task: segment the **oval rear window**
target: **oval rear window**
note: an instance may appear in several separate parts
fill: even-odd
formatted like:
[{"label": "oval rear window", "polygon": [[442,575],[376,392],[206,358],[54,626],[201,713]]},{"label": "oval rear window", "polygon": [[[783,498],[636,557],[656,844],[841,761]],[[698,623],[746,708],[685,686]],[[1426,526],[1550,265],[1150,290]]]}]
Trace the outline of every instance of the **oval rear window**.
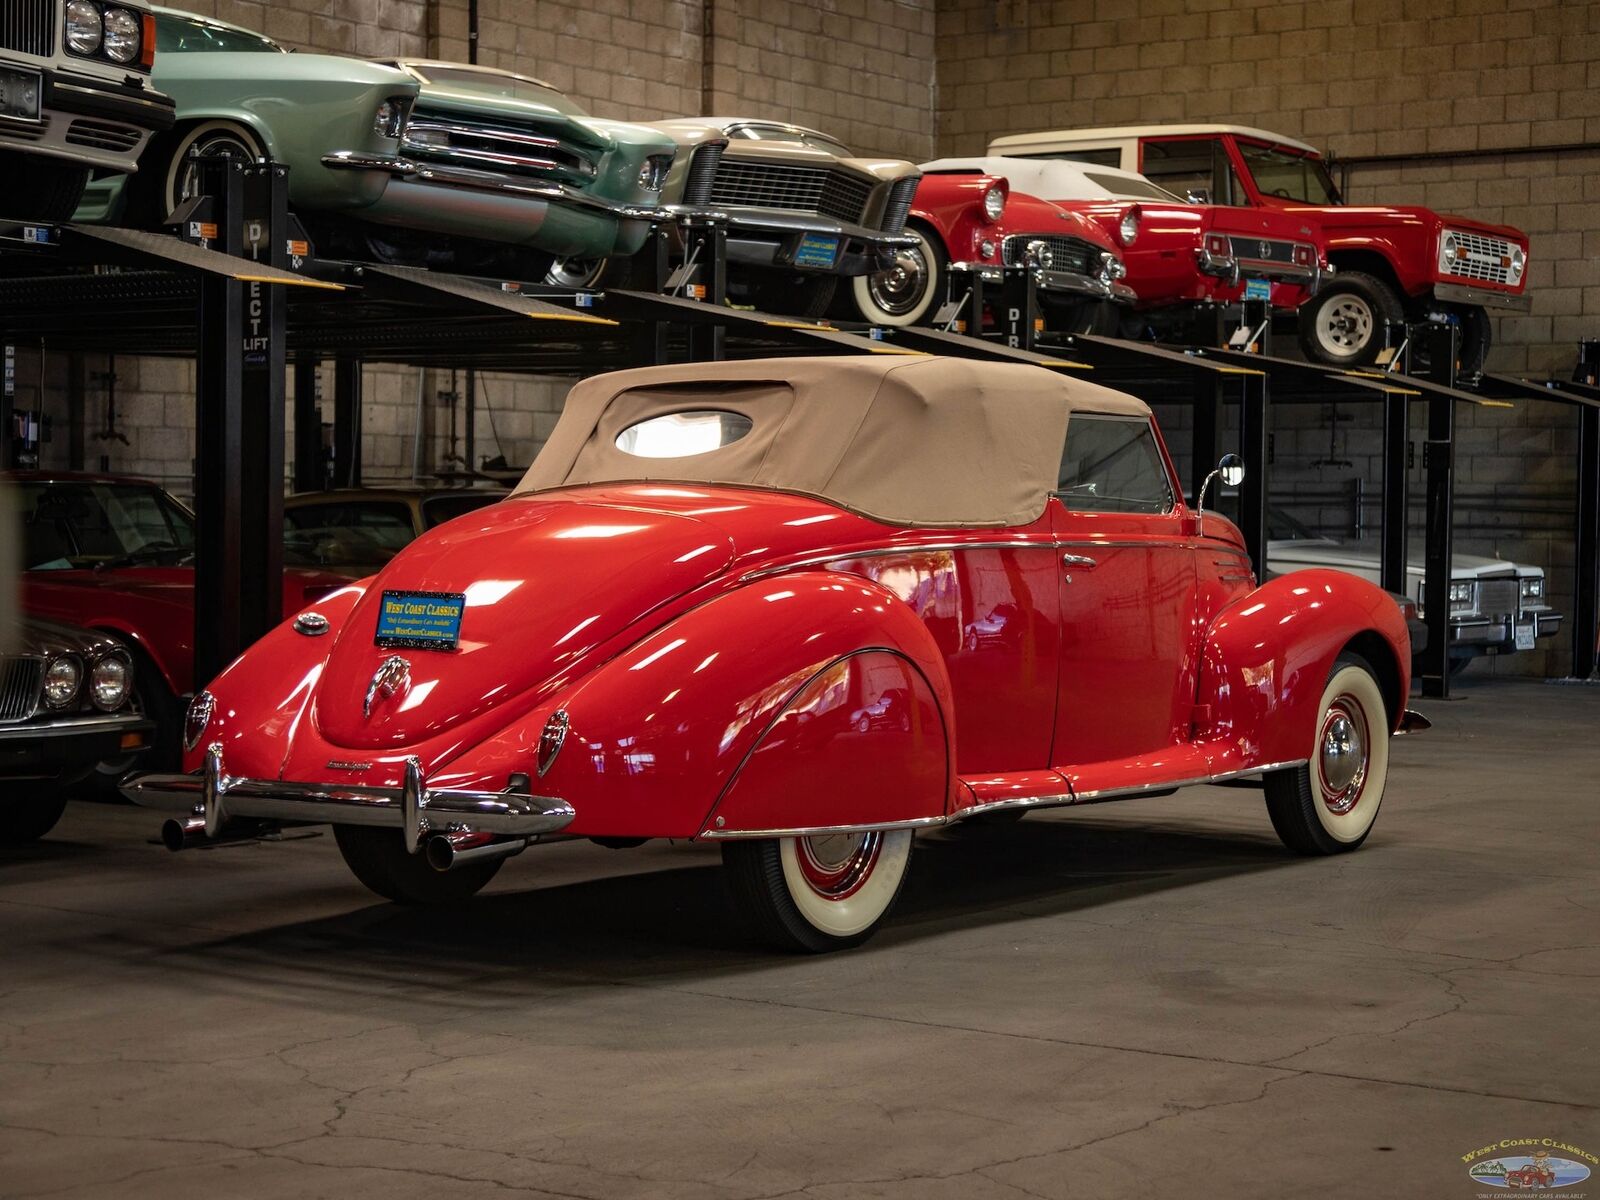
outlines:
[{"label": "oval rear window", "polygon": [[750,418],[740,413],[717,410],[694,410],[655,416],[629,426],[617,436],[615,444],[618,450],[639,457],[659,459],[685,457],[705,453],[736,442],[751,431],[753,424]]}]

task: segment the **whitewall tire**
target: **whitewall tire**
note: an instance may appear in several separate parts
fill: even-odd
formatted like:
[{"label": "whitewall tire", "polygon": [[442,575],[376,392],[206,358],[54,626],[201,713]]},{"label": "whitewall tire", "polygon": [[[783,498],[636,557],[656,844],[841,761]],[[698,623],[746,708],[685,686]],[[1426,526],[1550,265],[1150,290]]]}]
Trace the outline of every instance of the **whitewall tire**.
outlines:
[{"label": "whitewall tire", "polygon": [[219,153],[251,160],[261,156],[264,152],[251,132],[237,123],[223,120],[202,122],[186,130],[176,139],[173,149],[164,166],[161,198],[167,210],[159,215],[162,220],[194,191],[193,170],[187,156],[191,148],[198,148],[202,154]]},{"label": "whitewall tire", "polygon": [[947,258],[943,249],[926,230],[916,225],[908,225],[903,232],[917,240],[916,246],[897,249],[893,267],[851,279],[852,297],[862,319],[880,326],[901,327],[927,322],[943,295]]},{"label": "whitewall tire", "polygon": [[913,835],[908,829],[810,837],[726,842],[723,846],[724,861],[737,905],[764,941],[786,950],[822,952],[861,944],[872,935],[892,909],[908,871]]},{"label": "whitewall tire", "polygon": [[1372,667],[1357,655],[1340,655],[1322,695],[1307,764],[1272,772],[1265,777],[1266,804],[1274,827],[1286,847],[1303,854],[1322,855],[1351,851],[1363,843],[1376,821],[1386,783],[1390,746],[1390,723],[1382,692]]}]

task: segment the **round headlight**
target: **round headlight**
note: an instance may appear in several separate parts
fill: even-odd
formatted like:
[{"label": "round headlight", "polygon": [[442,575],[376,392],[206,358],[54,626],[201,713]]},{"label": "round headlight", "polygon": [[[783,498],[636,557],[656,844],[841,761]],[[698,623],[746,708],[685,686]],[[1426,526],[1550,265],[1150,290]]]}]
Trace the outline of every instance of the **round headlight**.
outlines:
[{"label": "round headlight", "polygon": [[1027,243],[1025,249],[1025,261],[1028,266],[1048,271],[1053,265],[1053,252],[1048,242],[1042,239],[1034,239]]},{"label": "round headlight", "polygon": [[131,680],[131,672],[128,662],[119,656],[113,655],[102,659],[91,669],[89,683],[90,697],[95,707],[107,712],[114,711],[121,707],[127,699]]},{"label": "round headlight", "polygon": [[101,44],[103,31],[100,9],[88,0],[69,0],[65,10],[65,38],[67,46],[72,52],[81,55],[91,55],[97,52]]},{"label": "round headlight", "polygon": [[187,711],[183,738],[185,751],[192,751],[198,746],[210,723],[215,703],[214,697],[208,691],[202,691],[195,696]]},{"label": "round headlight", "polygon": [[397,114],[397,105],[391,100],[385,100],[378,107],[375,113],[373,124],[374,132],[385,137],[395,137],[395,125]]},{"label": "round headlight", "polygon": [[141,48],[141,22],[130,10],[119,8],[107,8],[103,17],[104,38],[104,53],[111,60],[120,64],[132,63],[139,57]]},{"label": "round headlight", "polygon": [[1454,234],[1446,234],[1443,240],[1442,247],[1442,257],[1447,260],[1454,260],[1458,246],[1458,242]]},{"label": "round headlight", "polygon": [[1118,227],[1118,234],[1120,242],[1125,246],[1132,245],[1138,236],[1139,228],[1139,210],[1131,209],[1123,215]]},{"label": "round headlight", "polygon": [[1526,258],[1523,250],[1518,246],[1512,249],[1510,267],[1512,279],[1520,279],[1525,268]]},{"label": "round headlight", "polygon": [[82,674],[78,662],[71,657],[60,656],[50,660],[45,671],[43,687],[43,698],[48,707],[60,709],[70,704],[77,695]]},{"label": "round headlight", "polygon": [[983,199],[983,209],[985,217],[991,222],[1000,220],[1003,214],[1006,200],[1004,189],[995,185],[985,192]]}]

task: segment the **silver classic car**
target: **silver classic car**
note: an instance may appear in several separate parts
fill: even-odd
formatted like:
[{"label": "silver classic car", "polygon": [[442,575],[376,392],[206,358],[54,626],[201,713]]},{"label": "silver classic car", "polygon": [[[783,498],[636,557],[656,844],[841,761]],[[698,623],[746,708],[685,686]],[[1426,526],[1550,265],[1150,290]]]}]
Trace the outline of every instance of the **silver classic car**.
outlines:
[{"label": "silver classic car", "polygon": [[663,187],[662,202],[674,213],[721,213],[728,219],[729,290],[733,298],[765,310],[819,317],[831,301],[839,278],[859,276],[893,266],[895,250],[915,243],[901,235],[921,175],[916,165],[903,160],[857,157],[841,142],[819,131],[781,122],[741,117],[707,117],[664,120],[653,124],[677,140],[679,151]]},{"label": "silver classic car", "polygon": [[[1464,668],[1473,658],[1535,649],[1538,640],[1556,635],[1564,616],[1546,603],[1546,573],[1537,566],[1457,553],[1453,556],[1449,594],[1449,656],[1453,672]],[[1376,583],[1380,575],[1380,556],[1377,548],[1363,543],[1326,538],[1283,512],[1270,510],[1268,562],[1273,573],[1316,567],[1339,569]],[[1424,601],[1425,573],[1421,559],[1413,556],[1407,566],[1407,591],[1421,610]]]},{"label": "silver classic car", "polygon": [[4,183],[0,206],[6,216],[52,221],[70,217],[93,171],[121,174],[136,170],[139,156],[153,133],[171,128],[174,103],[150,83],[156,41],[146,0],[4,0],[0,5],[0,178]]}]

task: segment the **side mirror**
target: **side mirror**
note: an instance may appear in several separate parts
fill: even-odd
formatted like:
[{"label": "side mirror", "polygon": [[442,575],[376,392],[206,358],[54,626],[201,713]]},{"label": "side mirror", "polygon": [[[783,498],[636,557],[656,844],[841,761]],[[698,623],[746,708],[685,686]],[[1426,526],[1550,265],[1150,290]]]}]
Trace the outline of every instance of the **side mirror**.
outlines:
[{"label": "side mirror", "polygon": [[1229,453],[1222,456],[1217,466],[1204,480],[1197,499],[1197,523],[1202,533],[1206,495],[1213,482],[1220,478],[1224,486],[1235,487],[1242,483],[1245,477],[1245,468],[1243,460],[1238,454]]},{"label": "side mirror", "polygon": [[1211,205],[1211,194],[1209,190],[1201,188],[1202,189],[1191,189],[1186,192],[1186,199],[1188,203],[1199,205]]}]

